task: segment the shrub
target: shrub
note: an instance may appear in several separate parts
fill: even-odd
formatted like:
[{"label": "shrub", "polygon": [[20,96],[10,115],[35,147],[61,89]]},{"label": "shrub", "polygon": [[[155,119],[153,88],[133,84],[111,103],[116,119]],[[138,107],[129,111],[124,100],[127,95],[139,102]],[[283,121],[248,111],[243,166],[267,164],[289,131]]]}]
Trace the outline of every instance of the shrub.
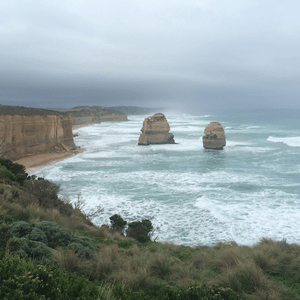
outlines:
[{"label": "shrub", "polygon": [[7,179],[14,181],[17,181],[17,177],[14,174],[7,170],[8,169],[4,166],[0,165],[0,178]]},{"label": "shrub", "polygon": [[83,237],[74,237],[73,239],[72,237],[72,242],[67,245],[67,248],[71,248],[75,250],[75,254],[76,252],[80,258],[87,258],[91,257],[92,253],[94,252],[96,248],[96,244],[94,242],[87,238]]},{"label": "shrub", "polygon": [[91,282],[83,277],[78,277],[74,275],[70,275],[66,270],[58,268],[54,265],[36,265],[28,260],[17,257],[9,256],[0,260],[0,299],[24,299],[28,300],[35,299],[55,299],[59,300],[72,299],[98,299],[99,288],[101,284],[98,282]]},{"label": "shrub", "polygon": [[127,223],[127,221],[123,220],[123,219],[120,215],[116,214],[114,214],[114,215],[110,217],[111,226],[113,230],[122,232],[124,229]]},{"label": "shrub", "polygon": [[48,241],[47,245],[51,248],[62,247],[66,247],[71,241],[71,236],[63,227],[58,224],[54,222],[43,221],[36,224],[36,228],[40,229],[46,236]]},{"label": "shrub", "polygon": [[11,226],[11,233],[14,237],[13,242],[18,244],[20,248],[19,253],[24,256],[27,255],[37,261],[41,261],[49,258],[49,248],[53,249],[59,247],[72,249],[82,258],[89,258],[96,249],[96,245],[93,241],[86,237],[72,236],[62,227],[58,223],[45,221],[37,223],[30,224],[24,221],[18,221]]},{"label": "shrub", "polygon": [[38,263],[45,262],[49,262],[50,252],[50,248],[45,245],[44,243],[37,241],[32,241],[24,237],[19,238],[17,237],[12,237],[10,241],[11,242],[15,245],[17,245],[19,249],[17,252],[21,257],[25,257],[27,256],[34,260],[36,262],[40,262]]},{"label": "shrub", "polygon": [[37,227],[33,227],[29,235],[28,234],[28,239],[34,241],[38,241],[43,243],[47,245],[48,245],[48,239],[45,233],[41,229]]},{"label": "shrub", "polygon": [[23,221],[19,221],[12,224],[11,231],[12,235],[16,236],[17,237],[23,237],[27,235],[31,232],[32,228],[28,222]]},{"label": "shrub", "polygon": [[144,243],[150,241],[149,233],[153,230],[153,227],[151,221],[147,219],[145,219],[141,222],[139,221],[128,223],[128,227],[126,232],[127,234],[127,236],[131,237],[142,243]]},{"label": "shrub", "polygon": [[22,207],[26,208],[27,206],[35,204],[39,204],[39,202],[37,198],[31,194],[28,193],[21,190],[19,190],[18,193],[18,197],[15,202],[20,203]]},{"label": "shrub", "polygon": [[2,157],[0,157],[0,172],[3,177],[8,179],[19,183],[22,185],[26,179],[30,179],[30,177],[25,171],[25,166],[21,165],[17,163],[14,163],[8,159],[6,159]]},{"label": "shrub", "polygon": [[65,202],[58,198],[57,194],[60,190],[60,186],[54,183],[43,179],[38,180],[25,180],[22,190],[32,195],[37,198],[40,206],[46,209],[52,209],[54,208],[59,210],[61,214],[71,216],[72,212],[73,212],[73,208],[71,204]]},{"label": "shrub", "polygon": [[159,293],[160,300],[164,297],[164,299],[177,300],[187,300],[192,299],[190,300],[205,299],[210,300],[214,299],[219,300],[237,300],[241,298],[233,291],[229,288],[224,288],[216,286],[209,287],[204,284],[200,285],[195,285],[188,287],[174,287],[166,286],[161,289]]}]

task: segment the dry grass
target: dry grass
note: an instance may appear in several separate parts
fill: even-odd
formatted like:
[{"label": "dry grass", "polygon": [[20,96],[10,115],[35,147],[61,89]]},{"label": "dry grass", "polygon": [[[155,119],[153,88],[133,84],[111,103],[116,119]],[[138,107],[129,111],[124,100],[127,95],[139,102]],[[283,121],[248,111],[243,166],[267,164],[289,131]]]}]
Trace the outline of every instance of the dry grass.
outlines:
[{"label": "dry grass", "polygon": [[213,261],[212,259],[209,264],[210,268],[216,272],[221,272],[230,268],[234,268],[239,265],[243,262],[245,262],[246,258],[245,257],[238,247],[231,247],[227,246],[225,249],[225,247],[220,251],[216,252],[216,254]]},{"label": "dry grass", "polygon": [[109,275],[113,272],[119,270],[121,265],[122,265],[122,256],[119,252],[117,247],[115,246],[105,246],[95,254],[93,258],[94,264],[93,276],[102,280],[107,279]]},{"label": "dry grass", "polygon": [[173,262],[174,264],[174,259],[169,257],[166,257],[164,254],[160,253],[154,253],[151,258],[149,262],[149,266],[152,275],[161,279],[165,279],[170,275],[172,268]]},{"label": "dry grass", "polygon": [[113,288],[113,285],[111,284],[104,284],[100,286],[99,289],[98,299],[105,300],[113,300],[117,299],[112,295]]},{"label": "dry grass", "polygon": [[260,268],[253,262],[248,262],[239,264],[233,268],[229,268],[225,271],[220,274],[216,279],[216,283],[224,287],[229,287],[238,292],[243,292],[249,294],[256,292],[258,290],[264,290],[268,287],[267,283],[267,279]]},{"label": "dry grass", "polygon": [[45,210],[37,204],[35,203],[34,203],[27,205],[28,206],[22,208],[22,213],[24,216],[28,216],[28,220],[31,222],[40,222],[40,221],[45,219],[46,213],[45,215]]},{"label": "dry grass", "polygon": [[140,266],[137,268],[132,268],[132,267],[129,262],[125,268],[120,270],[116,272],[110,276],[110,280],[114,282],[121,283],[127,288],[137,290],[145,288],[150,285],[150,277],[146,268],[142,266]]},{"label": "dry grass", "polygon": [[82,266],[82,262],[81,260],[75,252],[75,249],[54,249],[52,250],[51,251],[53,260],[62,268],[63,268],[71,272],[76,272],[80,270]]}]

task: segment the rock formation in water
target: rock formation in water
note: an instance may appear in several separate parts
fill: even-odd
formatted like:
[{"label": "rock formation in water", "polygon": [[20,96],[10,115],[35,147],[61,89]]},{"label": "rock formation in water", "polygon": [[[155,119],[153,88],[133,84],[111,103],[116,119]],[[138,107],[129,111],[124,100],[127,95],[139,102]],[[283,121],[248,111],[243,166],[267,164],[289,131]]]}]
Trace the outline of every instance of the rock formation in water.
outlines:
[{"label": "rock formation in water", "polygon": [[225,134],[224,130],[219,122],[212,122],[208,125],[207,125],[204,131],[205,135],[203,138],[203,147],[206,149],[211,149],[222,150],[223,148],[226,144]]},{"label": "rock formation in water", "polygon": [[145,118],[142,129],[141,130],[142,132],[139,138],[138,145],[163,144],[175,144],[174,137],[172,133],[169,133],[170,127],[166,119],[164,114],[160,113],[157,113],[152,116]]},{"label": "rock formation in water", "polygon": [[49,110],[12,106],[0,105],[0,155],[3,155],[11,159],[17,159],[29,155],[54,151],[60,151],[57,149],[66,149],[75,148],[75,146],[72,134],[72,121],[70,116],[64,116],[54,111]]}]

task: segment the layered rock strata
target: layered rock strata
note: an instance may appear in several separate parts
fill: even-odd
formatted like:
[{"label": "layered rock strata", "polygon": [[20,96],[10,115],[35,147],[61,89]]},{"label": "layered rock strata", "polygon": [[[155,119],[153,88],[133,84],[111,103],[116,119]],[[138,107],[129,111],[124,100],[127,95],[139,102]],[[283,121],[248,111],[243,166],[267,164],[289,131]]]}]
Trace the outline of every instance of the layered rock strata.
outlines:
[{"label": "layered rock strata", "polygon": [[207,125],[204,131],[205,136],[203,136],[203,146],[205,149],[209,149],[222,150],[226,143],[225,133],[223,128],[221,124],[218,122],[212,122],[208,125]]},{"label": "layered rock strata", "polygon": [[75,148],[72,132],[72,121],[70,116],[64,116],[54,111],[29,108],[22,107],[6,106],[0,105],[0,155],[3,155],[13,160],[22,157],[39,153],[44,153],[54,151],[58,151],[57,148],[67,150]]},{"label": "layered rock strata", "polygon": [[142,129],[141,130],[142,132],[139,138],[138,145],[163,144],[173,144],[175,143],[173,134],[169,133],[170,127],[166,119],[165,115],[161,113],[157,113],[152,116],[145,118]]}]

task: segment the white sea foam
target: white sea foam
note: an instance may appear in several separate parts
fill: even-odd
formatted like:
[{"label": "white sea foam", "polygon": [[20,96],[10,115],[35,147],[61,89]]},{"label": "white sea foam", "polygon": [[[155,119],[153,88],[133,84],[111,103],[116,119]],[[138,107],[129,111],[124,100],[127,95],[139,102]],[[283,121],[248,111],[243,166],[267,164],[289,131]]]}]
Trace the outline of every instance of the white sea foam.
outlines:
[{"label": "white sea foam", "polygon": [[283,143],[289,146],[294,147],[300,147],[300,137],[287,137],[283,138],[277,137],[269,136],[267,140],[267,141],[272,142],[276,142]]},{"label": "white sea foam", "polygon": [[99,205],[103,210],[92,219],[95,224],[108,224],[110,216],[117,213],[128,221],[150,217],[155,227],[161,228],[156,232],[159,241],[169,241],[194,246],[201,244],[211,245],[221,241],[235,240],[241,244],[254,244],[263,236],[279,239],[286,238],[288,242],[300,242],[300,222],[299,213],[300,205],[299,166],[295,162],[300,160],[298,151],[283,152],[281,148],[266,142],[266,137],[272,133],[272,127],[259,127],[231,122],[229,127],[235,128],[228,131],[227,144],[224,151],[204,151],[201,138],[203,131],[209,120],[202,117],[180,116],[167,116],[177,145],[153,145],[146,147],[137,146],[137,143],[144,116],[130,117],[130,122],[114,123],[105,123],[77,129],[80,134],[75,140],[78,145],[87,148],[86,152],[42,169],[38,175],[61,184],[62,189],[61,194],[75,202],[79,193],[86,202],[86,211],[89,215]]},{"label": "white sea foam", "polygon": [[253,143],[245,141],[238,141],[226,140],[226,147],[244,146],[247,146],[254,145]]},{"label": "white sea foam", "polygon": [[246,129],[257,129],[261,127],[258,126],[250,126],[246,127]]}]

